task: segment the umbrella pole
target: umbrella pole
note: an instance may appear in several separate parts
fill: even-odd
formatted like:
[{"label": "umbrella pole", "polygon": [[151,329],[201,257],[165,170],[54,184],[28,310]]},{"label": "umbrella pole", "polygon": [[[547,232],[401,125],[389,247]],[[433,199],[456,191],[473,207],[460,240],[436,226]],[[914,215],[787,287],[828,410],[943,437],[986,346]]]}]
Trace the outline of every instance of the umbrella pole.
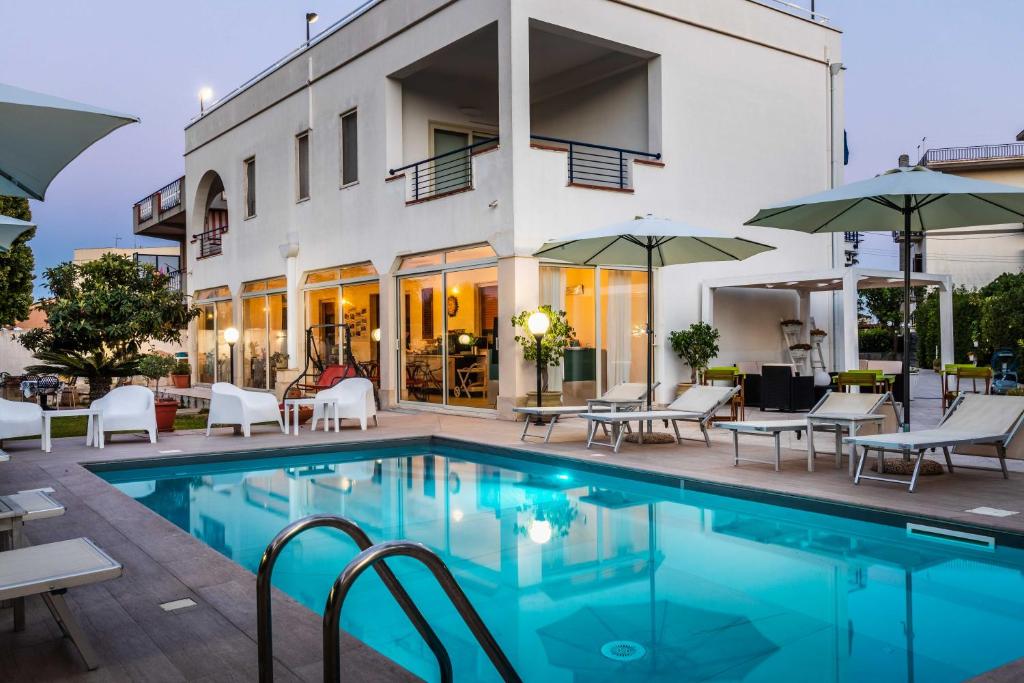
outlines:
[{"label": "umbrella pole", "polygon": [[[653,374],[654,353],[653,348],[654,344],[653,337],[653,317],[654,305],[653,266],[652,262],[653,248],[652,238],[648,238],[647,249],[647,357],[646,392],[646,410],[652,410]],[[641,424],[641,433],[643,428]]]},{"label": "umbrella pole", "polygon": [[911,419],[910,374],[910,309],[911,287],[911,222],[912,216],[911,199],[909,195],[905,195],[903,212],[904,218],[904,252],[903,256],[904,278],[903,331],[902,397],[904,430],[909,432]]}]

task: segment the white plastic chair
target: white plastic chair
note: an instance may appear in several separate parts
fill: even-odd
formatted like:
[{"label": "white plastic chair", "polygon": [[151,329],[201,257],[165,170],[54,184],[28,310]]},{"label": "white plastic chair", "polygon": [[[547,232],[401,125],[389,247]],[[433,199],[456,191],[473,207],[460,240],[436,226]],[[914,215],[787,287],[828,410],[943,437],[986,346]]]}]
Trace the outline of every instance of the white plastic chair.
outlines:
[{"label": "white plastic chair", "polygon": [[376,426],[377,422],[373,383],[365,378],[358,377],[346,379],[335,385],[316,394],[316,399],[331,399],[315,403],[313,417],[311,421],[311,428],[314,432],[318,421],[323,418],[326,431],[328,421],[329,411],[335,409],[335,431],[340,430],[339,419],[358,419],[362,430],[366,430],[368,420],[372,417]]},{"label": "white plastic chair", "polygon": [[260,423],[276,422],[283,433],[285,432],[282,414],[277,399],[273,394],[262,392],[243,390],[229,383],[219,382],[212,385],[210,407],[206,435],[209,436],[213,424],[241,426],[244,437],[251,436],[251,425]]},{"label": "white plastic chair", "polygon": [[10,401],[5,399],[0,399],[0,446],[4,439],[37,436],[42,436],[42,408],[35,403]]},{"label": "white plastic chair", "polygon": [[129,385],[115,388],[103,397],[93,402],[90,407],[101,410],[103,424],[103,431],[107,433],[117,431],[142,431],[147,432],[151,443],[157,443],[157,430],[154,395],[152,391],[146,387]]}]

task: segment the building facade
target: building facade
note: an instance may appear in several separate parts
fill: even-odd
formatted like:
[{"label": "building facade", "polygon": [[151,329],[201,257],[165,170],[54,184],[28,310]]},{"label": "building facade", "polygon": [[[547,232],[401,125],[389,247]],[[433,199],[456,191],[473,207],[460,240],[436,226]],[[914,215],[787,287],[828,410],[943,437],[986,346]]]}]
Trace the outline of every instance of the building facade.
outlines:
[{"label": "building facade", "polygon": [[[975,288],[986,285],[1004,272],[1018,273],[1024,266],[1024,224],[1012,224],[954,229],[925,233],[924,255],[929,271],[951,274],[955,284]],[[985,181],[1024,187],[1024,131],[1020,131],[1015,142],[1004,144],[928,149],[919,163],[932,169]]]},{"label": "building facade", "polygon": [[[779,248],[746,262],[668,267],[656,272],[656,364],[663,399],[688,372],[665,344],[668,333],[700,319],[700,281],[733,273],[782,272],[844,264],[842,237],[740,227],[758,208],[841,183],[842,121],[839,31],[749,0],[683,3],[657,0],[381,0],[329,31],[213,106],[186,128],[185,173],[167,223],[147,209],[148,231],[169,230],[185,243],[188,289],[203,312],[191,337],[195,382],[222,381],[233,375],[224,329],[240,329],[233,377],[245,386],[278,390],[303,367],[308,336],[321,358],[338,354],[337,322],[348,324],[353,353],[379,383],[382,402],[507,416],[534,385],[534,371],[517,348],[511,316],[545,303],[566,311],[577,337],[562,366],[551,370],[548,384],[574,403],[621,381],[643,381],[647,274],[632,269],[571,267],[531,257],[545,241],[648,213],[730,230]],[[721,329],[727,339],[750,333],[737,315]],[[831,329],[832,303],[819,311],[819,325]],[[791,303],[769,300],[782,313]]]}]

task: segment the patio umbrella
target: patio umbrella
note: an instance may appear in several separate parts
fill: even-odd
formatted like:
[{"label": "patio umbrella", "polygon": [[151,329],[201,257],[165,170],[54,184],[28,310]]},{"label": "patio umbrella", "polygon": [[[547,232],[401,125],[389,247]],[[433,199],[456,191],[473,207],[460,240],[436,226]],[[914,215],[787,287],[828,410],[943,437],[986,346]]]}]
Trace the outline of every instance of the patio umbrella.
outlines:
[{"label": "patio umbrella", "polygon": [[778,645],[766,637],[747,617],[660,600],[651,604],[646,602],[618,605],[584,607],[564,618],[537,630],[550,665],[570,669],[576,682],[615,680],[620,683],[663,681],[705,681],[724,676],[731,680],[741,680],[763,661],[778,650]]},{"label": "patio umbrella", "polygon": [[120,114],[80,103],[0,83],[0,195],[13,196],[43,200],[47,189],[54,177],[84,150],[117,128],[140,120],[136,117]]},{"label": "patio umbrella", "polygon": [[739,261],[772,249],[772,246],[729,235],[713,229],[693,227],[687,224],[647,214],[629,221],[575,234],[562,240],[549,242],[533,255],[581,265],[645,266],[647,270],[647,349],[646,404],[649,409],[652,401],[653,367],[653,313],[654,307],[653,268],[670,265],[721,261]]},{"label": "patio umbrella", "polygon": [[13,242],[25,232],[35,227],[33,223],[17,219],[4,215],[0,214],[0,254],[9,250]]},{"label": "patio umbrella", "polygon": [[916,166],[896,168],[870,179],[853,183],[759,211],[746,225],[781,228],[814,234],[851,231],[885,231],[902,232],[907,247],[904,251],[903,391],[904,421],[908,430],[910,422],[910,384],[909,379],[911,263],[909,246],[912,234],[941,229],[1022,222],[1024,218],[1024,189],[951,175]]}]

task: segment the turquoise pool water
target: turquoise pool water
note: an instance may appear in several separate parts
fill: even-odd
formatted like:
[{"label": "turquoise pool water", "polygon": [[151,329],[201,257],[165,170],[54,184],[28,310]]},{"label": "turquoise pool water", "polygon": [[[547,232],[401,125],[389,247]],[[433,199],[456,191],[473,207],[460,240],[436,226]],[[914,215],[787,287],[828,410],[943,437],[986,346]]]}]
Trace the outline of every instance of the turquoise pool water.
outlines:
[{"label": "turquoise pool water", "polygon": [[[401,447],[195,465],[101,471],[97,473],[149,508],[252,571],[269,540],[290,521],[325,511],[354,518],[375,540],[412,539],[427,544],[444,558],[525,681],[555,682],[642,681],[959,681],[1024,655],[1024,551],[999,546],[993,550],[909,536],[904,529],[624,478],[439,447]],[[422,677],[437,680],[434,659],[373,573],[362,576],[344,609],[342,628]],[[355,551],[354,544],[334,532],[318,529],[296,539],[278,560],[274,584],[319,613],[330,585]],[[458,681],[497,680],[495,672],[426,570],[405,558],[390,563],[450,649]]]}]

